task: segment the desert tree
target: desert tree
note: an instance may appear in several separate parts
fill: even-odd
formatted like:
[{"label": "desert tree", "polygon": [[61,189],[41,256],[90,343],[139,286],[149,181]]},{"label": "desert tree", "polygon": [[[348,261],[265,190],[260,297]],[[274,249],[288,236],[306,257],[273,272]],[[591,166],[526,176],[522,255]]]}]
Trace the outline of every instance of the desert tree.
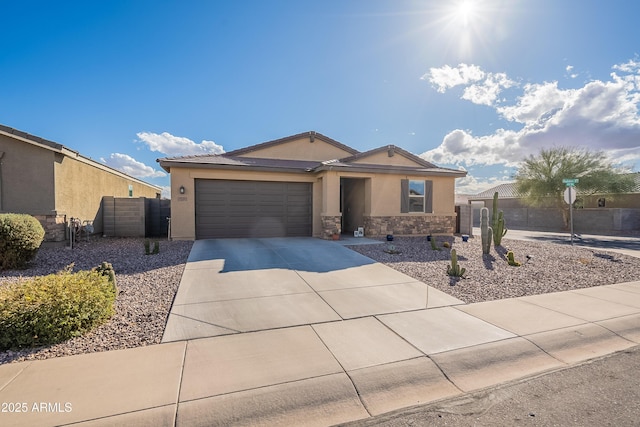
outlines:
[{"label": "desert tree", "polygon": [[576,193],[581,196],[587,196],[595,194],[612,194],[630,192],[636,184],[635,179],[627,170],[617,166],[601,151],[591,151],[585,148],[565,147],[547,149],[542,149],[538,155],[531,155],[523,161],[515,176],[517,192],[522,196],[525,203],[530,206],[540,206],[554,207],[562,210],[565,226],[568,226],[568,213],[569,207],[564,201],[563,196],[566,186],[562,180],[579,178],[579,182],[575,185]]}]

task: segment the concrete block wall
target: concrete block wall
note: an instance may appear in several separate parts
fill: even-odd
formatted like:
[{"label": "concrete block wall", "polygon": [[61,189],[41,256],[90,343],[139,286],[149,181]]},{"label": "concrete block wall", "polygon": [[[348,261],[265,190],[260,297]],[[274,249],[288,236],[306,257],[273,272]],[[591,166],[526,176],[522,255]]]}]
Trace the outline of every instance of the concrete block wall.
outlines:
[{"label": "concrete block wall", "polygon": [[145,224],[145,198],[116,198],[109,196],[103,198],[102,202],[103,224],[103,236],[108,237],[144,237],[146,229]]}]

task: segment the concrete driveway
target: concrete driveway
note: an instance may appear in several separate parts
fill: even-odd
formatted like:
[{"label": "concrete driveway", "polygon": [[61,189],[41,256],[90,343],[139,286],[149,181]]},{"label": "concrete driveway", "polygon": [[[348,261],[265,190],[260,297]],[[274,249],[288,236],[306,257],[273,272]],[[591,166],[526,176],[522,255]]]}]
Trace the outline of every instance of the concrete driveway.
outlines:
[{"label": "concrete driveway", "polygon": [[201,240],[195,242],[184,271],[180,286],[173,304],[163,338],[163,342],[176,341],[285,327],[315,324],[385,314],[462,304],[461,301],[355,252],[338,243],[314,238],[248,238],[242,239]]}]

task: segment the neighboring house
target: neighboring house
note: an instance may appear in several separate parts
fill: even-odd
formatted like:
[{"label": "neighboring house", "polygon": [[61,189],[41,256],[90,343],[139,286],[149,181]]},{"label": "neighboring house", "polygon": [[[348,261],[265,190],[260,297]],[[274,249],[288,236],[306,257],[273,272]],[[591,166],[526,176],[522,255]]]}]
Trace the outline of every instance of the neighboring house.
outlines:
[{"label": "neighboring house", "polygon": [[454,180],[467,174],[463,171],[440,168],[398,147],[390,145],[362,153],[314,131],[291,136],[218,155],[189,156],[157,159],[161,166],[171,174],[172,211],[171,234],[174,239],[195,239],[229,237],[309,236],[328,238],[341,233],[352,233],[362,226],[367,236],[443,233],[450,234],[455,231]]},{"label": "neighboring house", "polygon": [[65,241],[66,225],[71,217],[92,221],[95,232],[102,232],[101,203],[103,196],[126,197],[142,197],[155,198],[160,196],[161,188],[132,177],[82,155],[60,144],[8,127],[0,125],[0,212],[31,214],[40,220],[46,230],[45,241]]},{"label": "neighboring house", "polygon": [[[574,206],[577,208],[627,208],[640,209],[640,173],[633,173],[636,182],[636,186],[630,193],[614,194],[604,194],[582,195],[578,193],[578,197]],[[518,208],[528,206],[522,202],[522,198],[517,191],[516,182],[502,184],[472,196],[468,196],[468,201],[484,202],[486,207],[491,208],[494,194],[498,191],[501,208]],[[547,206],[553,206],[551,200]]]}]

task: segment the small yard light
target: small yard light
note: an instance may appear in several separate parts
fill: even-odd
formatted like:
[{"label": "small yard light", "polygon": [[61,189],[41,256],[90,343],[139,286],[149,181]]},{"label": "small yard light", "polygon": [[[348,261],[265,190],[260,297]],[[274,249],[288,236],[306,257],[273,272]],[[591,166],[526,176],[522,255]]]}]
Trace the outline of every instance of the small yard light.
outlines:
[{"label": "small yard light", "polygon": [[179,190],[180,194],[185,194],[185,190],[186,191],[184,186],[180,186]]}]

